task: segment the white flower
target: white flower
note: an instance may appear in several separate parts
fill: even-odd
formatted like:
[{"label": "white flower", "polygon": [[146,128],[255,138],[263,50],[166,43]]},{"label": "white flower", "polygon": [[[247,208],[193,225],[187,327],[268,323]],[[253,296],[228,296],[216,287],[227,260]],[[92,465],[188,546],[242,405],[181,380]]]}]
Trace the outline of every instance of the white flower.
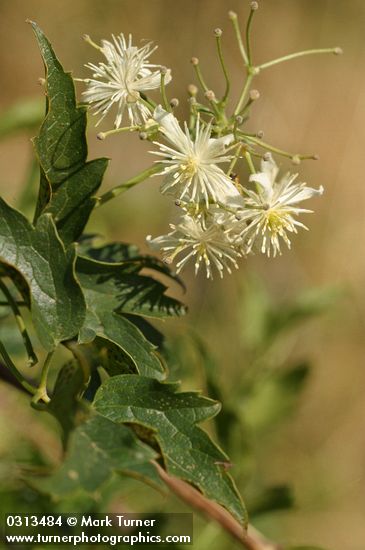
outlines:
[{"label": "white flower", "polygon": [[161,188],[162,193],[169,192],[181,199],[189,200],[195,203],[204,202],[209,208],[209,201],[225,203],[228,197],[232,200],[241,196],[232,181],[217,165],[231,160],[231,156],[227,155],[226,146],[233,141],[233,136],[229,135],[221,138],[211,138],[211,125],[202,126],[198,118],[194,140],[192,139],[185,122],[185,131],[183,131],[174,115],[165,111],[160,106],[155,109],[154,119],[159,123],[160,129],[169,145],[153,142],[160,147],[160,151],[151,151],[151,153],[164,158],[161,162],[164,166],[161,173],[166,176]]},{"label": "white flower", "polygon": [[280,238],[290,247],[291,243],[287,233],[297,233],[297,227],[308,228],[294,218],[301,213],[309,213],[313,211],[297,207],[298,203],[323,193],[323,186],[317,190],[309,187],[304,183],[293,183],[298,176],[287,174],[277,183],[278,168],[272,157],[270,159],[261,163],[261,172],[250,175],[250,181],[257,183],[257,191],[245,190],[247,197],[245,201],[245,209],[241,214],[241,220],[247,225],[241,232],[241,237],[246,239],[247,247],[246,252],[250,252],[254,245],[258,244],[262,253],[275,256],[281,253],[280,246]]},{"label": "white flower", "polygon": [[213,215],[208,213],[207,216],[200,215],[195,217],[185,214],[178,225],[170,224],[171,232],[166,235],[155,238],[147,237],[147,241],[152,248],[162,250],[165,262],[171,263],[177,255],[181,257],[175,267],[178,274],[190,259],[195,259],[195,274],[197,274],[201,266],[205,265],[207,279],[213,279],[213,267],[218,270],[220,277],[223,277],[224,268],[231,274],[231,267],[238,268],[237,259],[242,257],[242,248],[237,241],[233,241],[230,235],[230,228],[224,227],[224,213]]},{"label": "white flower", "polygon": [[[160,66],[151,64],[147,61],[156,48],[151,48],[151,42],[140,48],[132,45],[132,38],[129,34],[128,42],[122,33],[117,37],[113,36],[113,43],[103,39],[101,50],[107,62],[101,62],[97,65],[89,63],[85,66],[93,71],[93,78],[87,79],[82,79],[87,85],[87,89],[83,92],[86,102],[92,104],[96,114],[102,113],[98,125],[114,105],[118,109],[114,124],[116,128],[120,127],[125,110],[127,110],[131,125],[141,125],[151,116],[150,110],[143,102],[140,94],[148,90],[159,88],[161,80]],[[165,84],[172,80],[169,69],[165,76]]]}]

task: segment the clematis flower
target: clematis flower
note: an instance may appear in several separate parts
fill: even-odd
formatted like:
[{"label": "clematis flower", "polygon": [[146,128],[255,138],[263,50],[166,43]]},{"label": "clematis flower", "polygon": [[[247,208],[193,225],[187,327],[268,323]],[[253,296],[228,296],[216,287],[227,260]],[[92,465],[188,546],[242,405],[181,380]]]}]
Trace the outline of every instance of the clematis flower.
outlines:
[{"label": "clematis flower", "polygon": [[[116,37],[112,36],[113,42],[102,40],[101,47],[97,47],[105,57],[106,62],[101,62],[97,65],[90,63],[86,64],[87,68],[93,71],[93,78],[85,79],[79,79],[87,84],[87,89],[83,93],[86,102],[91,104],[96,114],[102,114],[97,126],[112,108],[116,106],[115,129],[120,127],[125,111],[127,112],[131,125],[141,125],[151,117],[151,112],[149,108],[143,101],[141,94],[149,90],[159,88],[161,80],[161,66],[149,63],[149,58],[156,49],[150,42],[141,48],[132,45],[132,38],[130,34],[127,42],[123,34]],[[165,83],[170,82],[172,73],[168,70],[165,75]]]},{"label": "clematis flower", "polygon": [[153,142],[159,147],[160,151],[151,151],[151,153],[164,159],[159,161],[165,166],[160,173],[166,176],[161,187],[161,193],[171,193],[180,199],[189,200],[197,204],[203,201],[208,209],[211,202],[215,203],[219,202],[224,203],[230,198],[231,203],[235,197],[239,200],[240,195],[232,181],[218,165],[231,160],[231,156],[227,154],[227,147],[233,140],[233,136],[229,135],[219,138],[211,138],[211,124],[203,126],[198,118],[194,139],[191,137],[186,123],[183,131],[174,115],[167,112],[159,106],[155,109],[154,118],[159,125],[162,133],[166,139],[168,145],[157,142]]},{"label": "clematis flower", "polygon": [[201,267],[205,266],[207,279],[213,279],[213,269],[217,270],[222,279],[224,270],[231,274],[233,268],[238,268],[237,260],[242,256],[242,248],[237,239],[232,239],[230,233],[230,219],[227,219],[227,228],[225,224],[225,213],[209,214],[205,215],[191,216],[185,213],[177,225],[169,224],[172,231],[165,235],[153,239],[150,235],[146,239],[151,248],[162,251],[165,263],[172,263],[178,255],[180,258],[176,265],[177,274],[191,260],[195,260],[195,274],[197,274]]},{"label": "clematis flower", "polygon": [[263,160],[261,164],[261,172],[250,175],[250,181],[257,183],[257,191],[245,189],[246,198],[245,203],[245,209],[240,213],[240,217],[245,226],[240,235],[246,242],[246,252],[250,252],[254,246],[258,245],[262,253],[275,256],[281,253],[280,240],[284,241],[289,249],[291,245],[288,233],[297,233],[297,227],[309,229],[295,218],[302,213],[309,213],[313,211],[296,206],[301,202],[314,196],[323,194],[323,187],[316,189],[310,188],[304,183],[295,183],[298,174],[292,175],[288,173],[277,182],[278,168],[271,156],[268,160]]}]

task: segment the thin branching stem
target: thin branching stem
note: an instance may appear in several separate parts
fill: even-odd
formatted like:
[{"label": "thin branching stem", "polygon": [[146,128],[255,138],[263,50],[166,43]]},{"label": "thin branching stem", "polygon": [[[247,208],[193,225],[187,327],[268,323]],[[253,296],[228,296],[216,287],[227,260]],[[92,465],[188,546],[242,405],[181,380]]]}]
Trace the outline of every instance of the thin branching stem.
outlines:
[{"label": "thin branching stem", "polygon": [[236,116],[241,112],[247,96],[249,91],[250,86],[252,82],[254,76],[252,73],[248,73],[246,81],[243,90],[240,97],[236,108],[234,114]]},{"label": "thin branching stem", "polygon": [[252,66],[251,47],[250,41],[251,27],[253,18],[255,11],[256,10],[251,9],[248,19],[246,27],[246,44],[248,63],[246,63],[250,66]]},{"label": "thin branching stem", "polygon": [[265,142],[258,138],[252,136],[244,135],[244,139],[261,147],[267,150],[287,158],[293,159],[306,160],[316,160],[318,157],[314,154],[294,154],[281,149],[275,147]]},{"label": "thin branching stem", "polygon": [[324,48],[322,49],[314,49],[306,50],[287,55],[273,60],[262,64],[256,67],[256,69],[261,70],[265,69],[280,63],[284,62],[289,61],[296,58],[309,55],[324,54],[332,53],[333,54],[340,53],[340,48]]},{"label": "thin branching stem", "polygon": [[12,311],[26,350],[28,357],[28,363],[30,367],[34,365],[39,361],[33,347],[31,340],[26,329],[24,321],[17,302],[13,297],[6,284],[0,279],[0,289],[4,295],[7,300],[8,304]]},{"label": "thin branching stem", "polygon": [[26,391],[33,395],[37,393],[37,388],[31,385],[22,375],[18,370],[9,355],[4,345],[0,339],[0,354],[6,366],[11,373]]},{"label": "thin branching stem", "polygon": [[225,104],[227,100],[229,94],[230,88],[230,82],[226,65],[224,59],[223,53],[222,50],[222,46],[221,35],[217,36],[216,35],[216,40],[218,55],[223,72],[225,78],[226,86],[224,94],[222,100],[221,100],[223,104]]},{"label": "thin branching stem", "polygon": [[166,111],[172,112],[171,111],[171,107],[169,103],[167,98],[166,91],[165,80],[166,72],[162,71],[161,72],[161,78],[160,85],[160,89],[163,105]]},{"label": "thin branching stem", "polygon": [[148,168],[137,175],[133,177],[121,184],[108,191],[101,196],[97,200],[96,207],[100,206],[143,181],[147,179],[151,176],[161,171],[162,166],[159,162],[151,167]]},{"label": "thin branching stem", "polygon": [[245,47],[243,43],[241,31],[239,26],[237,14],[236,14],[232,12],[230,18],[232,22],[236,37],[241,55],[246,66],[248,66],[249,62]]},{"label": "thin branching stem", "polygon": [[121,133],[137,131],[140,130],[140,126],[128,126],[126,127],[115,128],[113,129],[105,132],[101,132],[97,134],[97,138],[100,140],[105,140],[108,136],[117,134]]},{"label": "thin branching stem", "polygon": [[235,165],[240,157],[241,149],[242,149],[242,145],[240,142],[237,147],[236,153],[235,153],[234,157],[233,157],[227,172],[227,174],[229,177],[232,173]]},{"label": "thin branching stem", "polygon": [[244,155],[251,173],[254,174],[256,173],[256,170],[251,156],[250,152],[246,151]]},{"label": "thin branching stem", "polygon": [[196,73],[196,75],[201,86],[204,91],[205,92],[207,92],[209,90],[202,75],[200,68],[199,63],[193,63],[193,66]]},{"label": "thin branching stem", "polygon": [[50,351],[47,355],[42,367],[40,383],[32,399],[32,403],[36,404],[40,401],[43,401],[45,403],[49,403],[50,399],[47,392],[47,387],[48,375],[52,358],[54,354],[54,351]]}]

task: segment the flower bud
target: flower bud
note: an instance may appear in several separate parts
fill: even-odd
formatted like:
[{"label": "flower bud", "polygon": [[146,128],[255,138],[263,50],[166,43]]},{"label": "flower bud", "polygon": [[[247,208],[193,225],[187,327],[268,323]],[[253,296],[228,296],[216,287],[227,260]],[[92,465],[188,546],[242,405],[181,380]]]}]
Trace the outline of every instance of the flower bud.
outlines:
[{"label": "flower bud", "polygon": [[222,29],[218,28],[217,27],[214,31],[214,35],[217,37],[221,37],[223,33]]},{"label": "flower bud", "polygon": [[270,152],[266,152],[263,156],[263,160],[267,162],[271,160],[272,156],[271,158],[271,154]]},{"label": "flower bud", "polygon": [[140,140],[142,140],[143,141],[148,139],[148,134],[145,132],[140,132],[139,135]]},{"label": "flower bud", "polygon": [[237,18],[237,13],[233,11],[229,11],[228,14],[230,20],[236,20]]},{"label": "flower bud", "polygon": [[167,67],[163,66],[160,69],[161,76],[162,75],[166,75],[168,71]]},{"label": "flower bud", "polygon": [[196,57],[192,57],[191,60],[191,64],[195,66],[199,64],[199,59]]},{"label": "flower bud", "polygon": [[244,119],[243,118],[242,116],[238,115],[235,117],[235,121],[238,126],[242,124]]},{"label": "flower bud", "polygon": [[262,130],[261,130],[257,132],[257,136],[259,139],[263,139],[264,135],[264,131]]},{"label": "flower bud", "polygon": [[254,11],[258,10],[259,6],[258,2],[256,1],[252,1],[250,5],[251,10]]},{"label": "flower bud", "polygon": [[170,100],[170,104],[171,108],[175,108],[178,107],[179,103],[179,100],[177,98],[173,98]]},{"label": "flower bud", "polygon": [[106,137],[105,133],[101,132],[99,133],[98,133],[96,137],[97,137],[97,139],[102,141],[106,139]]},{"label": "flower bud", "polygon": [[342,55],[343,53],[343,49],[340,47],[336,47],[334,50],[334,54],[337,55]]},{"label": "flower bud", "polygon": [[214,101],[215,99],[215,93],[211,90],[207,90],[209,91],[206,91],[204,95],[205,95],[206,99],[208,99],[208,101]]},{"label": "flower bud", "polygon": [[301,162],[300,156],[298,155],[294,155],[291,160],[292,160],[292,164],[297,165],[299,165]]},{"label": "flower bud", "polygon": [[258,90],[254,89],[250,91],[249,96],[252,101],[258,100],[260,98],[260,94]]},{"label": "flower bud", "polygon": [[187,89],[189,95],[193,97],[195,97],[198,93],[198,89],[196,85],[192,84],[190,84]]}]

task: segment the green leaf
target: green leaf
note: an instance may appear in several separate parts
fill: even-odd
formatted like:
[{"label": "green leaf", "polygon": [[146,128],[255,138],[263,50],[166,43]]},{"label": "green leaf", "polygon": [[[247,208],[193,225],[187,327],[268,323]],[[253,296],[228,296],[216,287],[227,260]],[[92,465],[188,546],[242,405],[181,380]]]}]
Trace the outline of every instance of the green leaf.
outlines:
[{"label": "green leaf", "polygon": [[157,442],[161,450],[166,468],[169,473],[187,481],[197,487],[209,498],[217,502],[226,508],[240,521],[246,521],[246,513],[234,483],[223,467],[228,461],[227,457],[196,424],[214,416],[221,409],[219,404],[196,393],[176,393],[177,384],[165,384],[139,375],[120,375],[109,379],[100,387],[96,394],[94,405],[98,413],[115,422],[139,424],[153,431]]},{"label": "green leaf", "polygon": [[91,246],[89,242],[83,249],[82,254],[98,262],[104,263],[106,264],[117,263],[121,265],[127,260],[134,259],[139,257],[139,250],[136,245],[120,242],[114,242],[98,247]]},{"label": "green leaf", "polygon": [[62,427],[63,431],[64,441],[67,441],[70,432],[74,429],[76,422],[76,416],[80,409],[80,396],[85,386],[84,374],[80,366],[77,361],[73,360],[64,365],[59,372],[57,378],[53,391],[52,398],[47,407],[47,411],[57,419]]},{"label": "green leaf", "polygon": [[115,376],[119,374],[133,374],[138,373],[135,363],[132,360],[120,347],[112,342],[105,339],[97,337],[94,341],[93,344],[98,353],[100,365],[103,367],[110,376]]},{"label": "green leaf", "polygon": [[107,159],[99,159],[87,162],[87,146],[85,133],[87,120],[86,115],[86,107],[76,105],[75,90],[71,74],[65,73],[49,42],[37,25],[32,22],[32,26],[39,44],[46,70],[47,115],[42,125],[38,137],[34,139],[35,148],[42,168],[40,193],[37,206],[36,217],[43,211],[53,215],[61,237],[65,242],[73,242],[80,236],[95,205],[95,199],[94,195],[100,186],[104,172],[107,166]]},{"label": "green leaf", "polygon": [[85,258],[79,258],[77,264],[77,273],[85,295],[87,304],[87,313],[84,325],[80,333],[80,343],[89,343],[97,336],[114,343],[127,355],[134,364],[137,371],[144,376],[162,379],[165,375],[165,370],[155,349],[132,320],[124,315],[130,313],[155,317],[162,317],[183,310],[183,306],[176,300],[164,295],[165,286],[149,277],[124,272],[120,265],[99,263]]},{"label": "green leaf", "polygon": [[[165,378],[165,370],[158,356],[156,355],[154,346],[148,342],[139,329],[132,323],[122,316],[112,312],[108,307],[107,303],[103,304],[102,299],[99,295],[86,292],[87,306],[87,310],[85,322],[80,331],[79,343],[88,343],[94,340],[96,336],[100,337],[117,345],[131,360],[140,374],[161,379]],[[92,302],[94,297],[99,302]]]},{"label": "green leaf", "polygon": [[34,228],[23,215],[9,206],[0,197],[0,259],[19,271],[27,283],[30,291],[32,316],[35,327],[42,344],[46,350],[51,351],[62,341],[74,337],[78,332],[85,318],[85,304],[82,292],[74,275],[75,249],[73,245],[65,247],[59,237],[51,216],[47,214],[41,216]]},{"label": "green leaf", "polygon": [[65,460],[59,469],[52,475],[44,479],[33,479],[32,484],[42,491],[57,496],[63,496],[81,489],[89,493],[94,492],[111,477],[113,473],[126,473],[140,478],[143,472],[155,479],[154,467],[149,462],[156,457],[156,453],[149,447],[138,440],[130,428],[117,424],[99,415],[94,415],[83,424],[76,428],[70,437],[68,450]]},{"label": "green leaf", "polygon": [[165,294],[167,286],[149,276],[128,272],[128,266],[123,263],[119,265],[97,262],[83,258],[78,258],[77,265],[78,276],[84,291],[102,296],[103,302],[107,302],[110,310],[120,313],[128,313],[155,318],[160,318],[183,315],[187,310],[179,301]]},{"label": "green leaf", "polygon": [[154,271],[165,275],[177,282],[185,291],[185,286],[181,279],[176,274],[172,272],[169,266],[165,263],[151,255],[141,255],[137,246],[120,242],[113,242],[99,247],[87,246],[83,246],[81,255],[98,262],[108,265],[113,264],[117,264],[125,269],[129,268],[131,272],[139,271],[143,268],[150,269]]}]

